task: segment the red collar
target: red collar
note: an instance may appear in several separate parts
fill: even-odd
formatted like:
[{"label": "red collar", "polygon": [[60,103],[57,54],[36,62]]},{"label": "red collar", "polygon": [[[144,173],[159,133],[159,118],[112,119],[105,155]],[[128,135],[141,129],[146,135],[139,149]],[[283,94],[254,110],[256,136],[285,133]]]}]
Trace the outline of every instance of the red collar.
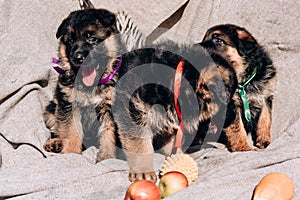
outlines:
[{"label": "red collar", "polygon": [[184,130],[184,126],[182,118],[182,114],[179,107],[178,99],[180,95],[181,82],[182,78],[183,71],[184,67],[184,60],[180,60],[180,61],[177,66],[174,81],[174,101],[176,112],[180,122],[179,127],[177,131],[176,136],[174,143],[173,150],[177,151],[177,149],[182,149],[183,134]]}]

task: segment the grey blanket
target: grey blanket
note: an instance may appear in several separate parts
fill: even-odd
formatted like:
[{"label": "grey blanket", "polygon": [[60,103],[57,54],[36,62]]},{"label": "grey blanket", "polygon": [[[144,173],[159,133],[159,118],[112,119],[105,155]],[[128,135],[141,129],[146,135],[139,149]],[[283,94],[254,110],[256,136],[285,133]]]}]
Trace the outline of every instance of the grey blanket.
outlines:
[{"label": "grey blanket", "polygon": [[[255,186],[264,175],[270,172],[277,171],[286,173],[294,182],[296,186],[296,191],[294,199],[300,199],[300,137],[299,133],[300,125],[300,89],[299,85],[300,75],[300,58],[299,54],[300,46],[299,33],[300,3],[296,0],[287,1],[271,0],[260,1],[216,0],[190,0],[177,23],[171,25],[171,30],[164,33],[163,37],[177,37],[183,35],[196,42],[201,42],[205,32],[210,26],[222,23],[231,23],[244,27],[249,30],[270,54],[278,71],[278,81],[273,113],[272,136],[273,143],[266,149],[258,152],[244,152],[230,153],[224,147],[204,149],[192,155],[198,163],[200,173],[197,182],[191,185],[186,189],[169,197],[169,199],[212,199],[217,200],[250,199]],[[1,0],[0,5],[0,38],[1,50],[0,75],[1,79],[0,90],[0,132],[13,142],[25,142],[33,144],[41,149],[49,134],[43,122],[42,115],[45,106],[52,96],[57,74],[51,67],[51,57],[56,55],[57,41],[55,37],[55,32],[62,19],[68,15],[70,11],[80,8],[77,0],[28,1]],[[14,149],[4,139],[0,137],[0,198],[11,197],[15,199],[123,199],[127,188],[130,183],[127,178],[128,168],[125,160],[111,159],[95,164],[94,160],[97,149],[93,147],[88,148],[82,155],[69,154],[59,155],[46,153],[47,158],[43,158],[41,154],[30,146],[24,146]],[[97,8],[106,8],[114,12],[123,10],[130,14],[139,27],[144,28],[146,36],[188,1],[181,0],[158,1],[112,0],[96,1],[93,2]],[[164,159],[163,155],[155,154],[155,169],[159,169]]]}]

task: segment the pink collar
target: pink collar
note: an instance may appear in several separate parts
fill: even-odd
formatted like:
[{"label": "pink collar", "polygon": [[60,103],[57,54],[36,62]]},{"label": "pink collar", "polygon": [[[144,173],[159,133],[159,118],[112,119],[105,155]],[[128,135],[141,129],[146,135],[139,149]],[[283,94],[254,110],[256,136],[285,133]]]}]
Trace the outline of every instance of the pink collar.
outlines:
[{"label": "pink collar", "polygon": [[[100,80],[99,79],[98,85],[105,84],[110,81],[119,69],[122,63],[122,58],[121,56],[117,64],[116,65],[115,69],[106,77]],[[59,74],[64,74],[65,72],[66,71],[62,69],[59,65],[60,61],[56,58],[52,57],[52,63],[55,64],[53,67]]]}]

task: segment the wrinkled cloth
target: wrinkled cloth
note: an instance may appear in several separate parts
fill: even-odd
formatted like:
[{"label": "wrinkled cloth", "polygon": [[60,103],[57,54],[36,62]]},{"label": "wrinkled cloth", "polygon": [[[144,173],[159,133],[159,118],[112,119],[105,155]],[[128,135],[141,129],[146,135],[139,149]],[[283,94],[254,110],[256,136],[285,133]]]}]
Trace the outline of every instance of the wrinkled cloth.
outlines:
[{"label": "wrinkled cloth", "polygon": [[[300,63],[299,16],[300,2],[295,0],[289,1],[270,0],[262,1],[255,0],[242,2],[235,0],[229,0],[225,2],[220,0],[206,1],[189,0],[178,22],[172,25],[170,30],[160,36],[180,41],[183,37],[195,42],[201,41],[207,29],[214,25],[226,23],[236,24],[246,28],[264,47],[269,53],[278,71],[278,81],[274,100],[272,128],[271,132],[273,141],[267,149],[256,152],[240,152],[230,153],[223,147],[203,149],[192,154],[198,164],[199,170],[198,180],[187,188],[169,197],[168,199],[212,199],[217,200],[250,199],[254,188],[261,178],[268,173],[276,171],[285,173],[294,181],[296,190],[294,199],[300,199],[300,137],[299,133],[300,125],[299,113],[300,102],[299,71]],[[71,11],[79,9],[78,1],[72,0],[32,1],[26,0],[22,1],[4,0],[0,2],[0,38],[1,52],[0,75],[1,79],[0,90],[0,132],[13,142],[25,142],[30,143],[41,149],[49,136],[42,117],[43,110],[52,97],[58,74],[51,67],[51,57],[56,55],[58,44],[55,35],[57,28],[61,22]],[[44,159],[39,152],[29,146],[24,145],[14,150],[3,138],[0,138],[0,198],[13,197],[12,199],[123,199],[127,188],[131,184],[128,180],[128,167],[126,161],[115,159],[110,159],[94,164],[95,156],[98,150],[94,147],[89,147],[82,155],[70,154],[61,155],[43,152],[48,156]],[[188,1],[184,0],[154,1],[114,0],[92,1],[96,8],[105,8],[113,12],[124,10],[144,33],[148,35]],[[164,160],[164,156],[155,153],[155,169],[158,170]]]}]

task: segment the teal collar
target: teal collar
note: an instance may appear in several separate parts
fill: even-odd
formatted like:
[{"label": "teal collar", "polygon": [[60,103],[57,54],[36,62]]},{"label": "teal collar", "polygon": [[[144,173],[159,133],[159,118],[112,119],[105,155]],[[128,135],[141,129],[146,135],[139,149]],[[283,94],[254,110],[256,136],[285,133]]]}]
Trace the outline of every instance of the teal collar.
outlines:
[{"label": "teal collar", "polygon": [[238,84],[238,91],[240,96],[243,103],[244,113],[245,117],[248,122],[251,122],[251,116],[249,102],[248,96],[245,90],[245,86],[250,83],[252,79],[256,76],[257,70],[256,68],[255,68],[252,74],[247,81],[243,83],[245,84]]}]

